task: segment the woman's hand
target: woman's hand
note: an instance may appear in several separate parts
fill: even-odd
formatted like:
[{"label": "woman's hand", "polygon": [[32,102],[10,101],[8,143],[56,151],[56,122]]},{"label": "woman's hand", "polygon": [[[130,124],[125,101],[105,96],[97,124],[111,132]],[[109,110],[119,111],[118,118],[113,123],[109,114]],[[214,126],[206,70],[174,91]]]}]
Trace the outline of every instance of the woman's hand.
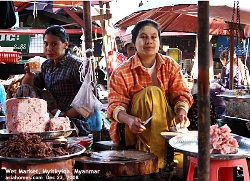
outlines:
[{"label": "woman's hand", "polygon": [[125,111],[119,111],[118,116],[118,118],[119,122],[127,124],[131,132],[135,134],[138,134],[144,131],[145,130],[146,130],[145,126],[143,126],[141,119],[137,117],[135,117],[126,113]]},{"label": "woman's hand", "polygon": [[130,116],[128,120],[128,124],[129,128],[130,129],[132,133],[137,134],[141,133],[145,130],[146,130],[145,126],[143,126],[143,125],[140,118],[132,116]]},{"label": "woman's hand", "polygon": [[187,128],[190,124],[190,122],[187,116],[187,114],[185,110],[181,108],[179,108],[177,109],[176,118],[176,122],[177,124],[180,123],[180,128]]},{"label": "woman's hand", "polygon": [[25,63],[24,68],[24,69],[26,73],[26,74],[33,75],[33,74],[30,70],[29,63]]}]

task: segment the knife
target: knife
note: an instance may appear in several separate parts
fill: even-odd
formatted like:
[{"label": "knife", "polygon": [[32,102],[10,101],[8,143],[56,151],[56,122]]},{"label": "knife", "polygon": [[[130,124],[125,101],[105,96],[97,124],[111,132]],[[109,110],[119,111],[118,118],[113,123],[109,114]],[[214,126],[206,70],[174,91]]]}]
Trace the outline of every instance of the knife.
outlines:
[{"label": "knife", "polygon": [[146,121],[142,123],[144,126],[153,118],[156,113],[155,113],[150,117],[146,120]]},{"label": "knife", "polygon": [[61,111],[61,110],[58,109],[54,116],[54,117],[58,117],[60,115]]}]

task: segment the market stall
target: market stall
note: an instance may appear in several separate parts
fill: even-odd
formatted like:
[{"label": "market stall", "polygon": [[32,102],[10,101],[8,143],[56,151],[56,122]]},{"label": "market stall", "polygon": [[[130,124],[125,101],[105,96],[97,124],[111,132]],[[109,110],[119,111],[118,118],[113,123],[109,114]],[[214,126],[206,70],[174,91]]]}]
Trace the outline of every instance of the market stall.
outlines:
[{"label": "market stall", "polygon": [[[52,139],[52,145],[58,146],[58,142],[68,145],[73,146],[75,152],[60,156],[52,156],[44,158],[23,158],[11,157],[2,155],[0,158],[7,168],[11,170],[30,170],[39,170],[36,172],[40,172],[41,167],[47,167],[48,170],[55,169],[62,169],[61,165],[63,165],[63,170],[68,170],[68,172],[58,179],[60,179],[65,176],[69,178],[68,180],[73,180],[76,175],[82,175],[87,170],[93,170],[100,174],[95,177],[101,176],[105,178],[119,175],[124,176],[131,176],[130,170],[133,176],[147,174],[155,173],[156,171],[157,160],[155,156],[149,153],[134,151],[108,151],[92,154],[87,156],[77,157],[85,153],[86,148],[80,145],[80,140],[68,139],[69,135],[75,130],[74,126],[67,129],[51,131],[52,130],[37,131],[39,137],[46,142],[46,139]],[[199,98],[199,132],[194,137],[184,133],[181,137],[176,137],[171,141],[169,142],[172,147],[189,154],[192,156],[198,156],[199,159],[193,161],[203,165],[203,167],[199,168],[199,179],[205,181],[209,179],[209,163],[210,159],[209,144],[209,124],[207,120],[209,120],[209,90],[208,71],[209,53],[207,37],[208,37],[208,16],[205,16],[205,18],[200,20],[200,26],[205,29],[199,29],[198,34],[200,47],[198,56],[199,66],[199,75],[201,75],[198,80]],[[234,155],[220,155],[216,158],[225,158],[230,160],[232,157],[237,158],[245,158],[249,155],[248,151],[241,145],[248,144],[248,139],[241,137],[237,137],[240,146],[238,154]],[[1,130],[0,137],[5,138],[14,137],[17,132],[13,134],[10,131],[10,127]],[[85,38],[86,40],[86,48],[92,48],[91,42],[92,40],[90,36],[87,36],[87,31],[91,31],[91,27],[87,26]],[[201,2],[200,4],[202,14],[208,15],[207,2]],[[194,145],[193,150],[188,150],[190,147],[182,149],[183,145],[182,144],[179,148],[177,143],[184,144],[188,142],[186,145],[190,146],[190,143]],[[77,161],[74,166],[74,170],[78,170],[77,173],[72,173],[73,168],[72,158]],[[90,17],[87,11],[86,12],[86,17]],[[90,4],[85,4],[84,9]],[[30,132],[29,135],[32,134],[35,132]],[[53,175],[49,176],[53,179]],[[177,138],[181,138],[176,141]],[[21,143],[20,139],[18,143]]]}]

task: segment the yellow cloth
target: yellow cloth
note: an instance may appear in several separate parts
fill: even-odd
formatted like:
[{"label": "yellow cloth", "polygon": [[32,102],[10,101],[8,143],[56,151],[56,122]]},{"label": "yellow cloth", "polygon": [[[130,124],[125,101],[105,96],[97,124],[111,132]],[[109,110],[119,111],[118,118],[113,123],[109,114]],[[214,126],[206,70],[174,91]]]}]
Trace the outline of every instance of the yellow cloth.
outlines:
[{"label": "yellow cloth", "polygon": [[151,86],[146,88],[134,95],[132,102],[130,113],[132,115],[140,118],[143,122],[156,112],[156,114],[152,119],[146,126],[146,130],[141,133],[142,134],[136,135],[129,130],[129,126],[125,125],[125,140],[127,146],[132,145],[136,145],[136,149],[144,151],[149,151],[154,154],[158,157],[158,168],[162,168],[164,163],[165,149],[165,140],[160,135],[161,132],[168,131],[170,127],[175,125],[175,115],[168,103],[162,91],[159,87]]}]

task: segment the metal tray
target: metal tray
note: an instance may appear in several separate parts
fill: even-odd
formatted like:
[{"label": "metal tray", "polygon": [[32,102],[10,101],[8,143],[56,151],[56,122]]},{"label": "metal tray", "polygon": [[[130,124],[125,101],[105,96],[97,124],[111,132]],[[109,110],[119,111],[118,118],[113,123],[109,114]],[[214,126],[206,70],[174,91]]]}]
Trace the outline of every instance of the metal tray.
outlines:
[{"label": "metal tray", "polygon": [[26,164],[35,164],[42,163],[55,162],[70,159],[82,154],[86,149],[86,148],[81,145],[77,144],[75,144],[71,146],[74,146],[75,148],[75,152],[73,154],[65,155],[57,157],[38,158],[18,158],[4,157],[0,156],[0,161],[10,162]]},{"label": "metal tray", "polygon": [[[174,148],[182,153],[186,154],[187,155],[197,157],[198,155],[198,134],[184,134],[173,137],[169,140],[169,144]],[[221,160],[231,160],[235,159],[246,158],[250,156],[250,139],[245,137],[240,136],[233,134],[232,133],[233,137],[237,140],[239,146],[238,148],[238,152],[235,154],[211,154],[210,158],[212,159]]]},{"label": "metal tray", "polygon": [[[62,137],[67,137],[76,129],[70,129],[68,130],[52,131],[41,132],[29,133],[30,134],[34,134],[38,135],[43,139],[54,139],[64,136]],[[6,133],[6,129],[1,129],[0,132],[0,139],[7,139],[12,136],[18,134],[16,133]]]},{"label": "metal tray", "polygon": [[243,101],[248,102],[250,101],[250,95],[241,95],[243,96],[235,95],[220,94],[219,94],[215,96],[222,97],[223,97],[224,100],[229,101],[240,102],[245,102]]}]

